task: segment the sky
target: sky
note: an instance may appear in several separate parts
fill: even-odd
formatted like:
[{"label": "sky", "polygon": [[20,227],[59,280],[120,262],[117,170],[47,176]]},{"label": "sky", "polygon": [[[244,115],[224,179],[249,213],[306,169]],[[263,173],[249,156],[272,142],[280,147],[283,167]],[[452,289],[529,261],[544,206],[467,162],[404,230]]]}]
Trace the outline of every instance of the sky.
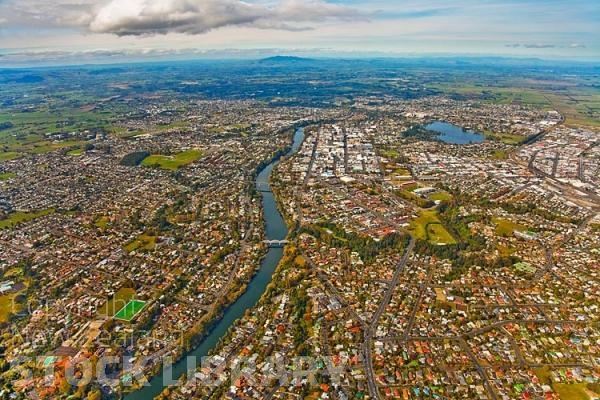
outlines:
[{"label": "sky", "polygon": [[417,55],[493,55],[590,60],[600,60],[600,0],[431,0],[245,0],[0,0],[0,63],[20,60],[79,59],[116,59],[125,57],[214,56],[242,57],[265,54],[368,55],[412,56]]}]

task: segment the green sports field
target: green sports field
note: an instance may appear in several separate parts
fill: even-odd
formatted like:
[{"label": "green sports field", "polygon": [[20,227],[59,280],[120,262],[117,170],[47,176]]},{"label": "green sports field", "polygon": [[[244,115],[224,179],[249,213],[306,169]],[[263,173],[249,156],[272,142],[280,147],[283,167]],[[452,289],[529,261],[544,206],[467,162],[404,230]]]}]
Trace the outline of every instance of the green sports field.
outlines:
[{"label": "green sports field", "polygon": [[129,322],[138,314],[142,311],[146,304],[146,302],[139,300],[131,300],[120,310],[114,315],[115,319],[117,319]]}]

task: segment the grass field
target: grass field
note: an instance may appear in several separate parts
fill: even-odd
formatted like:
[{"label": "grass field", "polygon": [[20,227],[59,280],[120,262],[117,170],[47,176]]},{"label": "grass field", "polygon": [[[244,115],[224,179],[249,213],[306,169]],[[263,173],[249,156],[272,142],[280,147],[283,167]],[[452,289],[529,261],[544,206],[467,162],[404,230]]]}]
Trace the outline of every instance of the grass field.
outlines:
[{"label": "grass field", "polygon": [[172,156],[152,155],[143,160],[141,164],[142,166],[149,167],[157,166],[162,169],[174,171],[180,168],[190,164],[196,161],[202,157],[203,152],[197,149],[193,149],[176,154]]},{"label": "grass field", "polygon": [[[491,103],[500,104],[518,104],[548,110],[555,109],[565,116],[567,125],[600,126],[600,119],[597,115],[600,111],[600,94],[597,89],[584,86],[569,85],[564,82],[551,82],[519,79],[500,83],[496,82],[485,85],[467,82],[460,84],[435,84],[430,87],[446,94],[457,94],[463,96],[478,98],[484,98]],[[499,139],[506,143],[517,142],[518,138],[505,137]],[[555,85],[563,86],[557,91]]]},{"label": "grass field", "polygon": [[12,178],[17,175],[15,173],[7,172],[5,173],[0,173],[0,181],[5,180],[11,179]]},{"label": "grass field", "polygon": [[19,266],[14,267],[10,268],[9,269],[5,271],[0,280],[12,280],[12,278],[20,277],[23,276],[23,268]]},{"label": "grass field", "polygon": [[0,162],[12,160],[20,157],[20,153],[14,152],[0,152]]},{"label": "grass field", "polygon": [[547,367],[535,368],[533,370],[535,374],[538,378],[541,384],[546,384],[550,385],[552,382],[552,377],[550,368],[546,366]]},{"label": "grass field", "polygon": [[600,94],[596,92],[587,93],[584,97],[575,93],[560,94],[551,92],[545,94],[554,107],[558,110],[565,116],[567,125],[574,125],[593,126],[600,127],[600,119],[598,115],[599,110],[598,105],[600,101]]},{"label": "grass field", "polygon": [[432,85],[433,88],[440,90],[446,93],[451,93],[466,96],[485,96],[488,100],[498,104],[522,104],[545,108],[551,108],[551,103],[541,90],[517,87],[485,85],[486,86],[466,82],[464,83],[442,84]]},{"label": "grass field", "polygon": [[518,135],[503,133],[486,133],[485,136],[490,139],[496,140],[502,143],[510,145],[518,145],[525,141],[529,137],[522,135]]},{"label": "grass field", "polygon": [[386,158],[392,160],[396,159],[399,155],[398,151],[391,149],[387,149],[385,150],[381,150],[380,155],[381,153],[381,156]]},{"label": "grass field", "polygon": [[526,226],[504,219],[499,218],[495,218],[491,221],[497,226],[495,231],[497,235],[502,236],[512,236],[515,230],[524,232],[528,230]]},{"label": "grass field", "polygon": [[114,317],[117,319],[129,322],[134,319],[136,315],[142,311],[146,304],[146,302],[139,300],[132,300],[124,306],[120,311],[116,313]]},{"label": "grass field", "polygon": [[492,155],[492,159],[499,160],[504,160],[508,159],[508,152],[505,150],[496,150]]},{"label": "grass field", "polygon": [[553,385],[554,390],[557,392],[561,400],[588,400],[591,398],[586,391],[586,384],[557,384],[559,383]]},{"label": "grass field", "polygon": [[128,252],[139,250],[144,250],[149,251],[154,249],[156,245],[156,237],[143,234],[136,239],[125,246],[124,250]]},{"label": "grass field", "polygon": [[449,193],[441,191],[439,191],[428,196],[430,200],[437,201],[449,201],[453,198],[452,197]]},{"label": "grass field", "polygon": [[457,242],[441,223],[439,219],[436,211],[422,211],[418,217],[410,223],[410,229],[417,238],[423,240],[427,240],[432,243],[436,244],[440,243],[449,244],[454,244]]},{"label": "grass field", "polygon": [[12,293],[5,295],[0,296],[0,323],[7,322],[10,315],[16,312],[18,313],[23,309],[23,305],[15,301],[16,297],[24,292],[20,292],[18,293]]},{"label": "grass field", "polygon": [[110,224],[110,221],[108,217],[102,216],[101,216],[94,221],[94,224],[97,228],[102,229],[107,229]]},{"label": "grass field", "polygon": [[100,310],[101,315],[109,316],[113,316],[119,311],[123,309],[136,295],[135,289],[131,288],[122,288],[114,294],[110,300],[106,302]]},{"label": "grass field", "polygon": [[0,296],[0,323],[3,323],[8,321],[8,316],[12,313],[13,305],[12,307],[14,295],[2,295],[4,296]]},{"label": "grass field", "polygon": [[409,170],[405,168],[396,168],[393,173],[394,175],[401,176],[411,176],[411,174]]},{"label": "grass field", "polygon": [[[67,92],[55,92],[53,96],[64,96],[65,102],[53,103],[53,107],[49,107],[44,98],[40,97],[34,111],[22,112],[15,110],[0,112],[0,123],[9,122],[14,126],[0,132],[0,145],[6,147],[10,152],[33,153],[48,152],[61,148],[72,146],[75,140],[56,143],[46,140],[45,133],[81,131],[88,129],[104,128],[108,130],[115,115],[114,111],[91,112],[81,107],[86,103],[94,103],[98,100],[89,96],[83,96],[79,93],[66,91]],[[29,97],[30,101],[37,102],[33,94]]]},{"label": "grass field", "polygon": [[0,229],[4,229],[11,228],[21,223],[27,222],[38,218],[52,214],[55,212],[55,209],[48,209],[39,211],[31,212],[16,212],[11,214],[5,219],[0,220]]},{"label": "grass field", "polygon": [[72,140],[57,142],[49,142],[43,141],[36,143],[32,146],[27,148],[27,152],[34,154],[43,154],[70,147],[83,145],[86,142],[82,141]]},{"label": "grass field", "polygon": [[537,268],[528,263],[522,262],[523,263],[518,263],[514,265],[514,268],[518,271],[524,273],[530,274],[534,274],[537,270]]},{"label": "grass field", "polygon": [[83,154],[83,150],[81,149],[76,149],[69,151],[67,154],[71,156],[77,157],[82,155]]},{"label": "grass field", "polygon": [[512,255],[516,252],[516,249],[514,247],[506,246],[499,244],[496,247],[496,248],[501,256],[502,255],[504,257],[508,257]]},{"label": "grass field", "polygon": [[427,225],[427,232],[428,240],[432,243],[439,244],[437,243],[444,244],[455,244],[456,242],[452,236],[447,231],[442,224],[436,223],[431,224]]}]

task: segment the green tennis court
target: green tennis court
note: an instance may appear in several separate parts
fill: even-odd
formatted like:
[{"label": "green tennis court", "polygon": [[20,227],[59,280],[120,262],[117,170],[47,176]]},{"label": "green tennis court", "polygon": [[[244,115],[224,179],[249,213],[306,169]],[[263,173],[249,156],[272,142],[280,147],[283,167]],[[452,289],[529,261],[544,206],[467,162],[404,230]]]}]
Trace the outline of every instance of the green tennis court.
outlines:
[{"label": "green tennis court", "polygon": [[131,300],[121,309],[113,316],[117,319],[129,322],[138,314],[142,311],[146,304],[146,302],[139,300]]}]

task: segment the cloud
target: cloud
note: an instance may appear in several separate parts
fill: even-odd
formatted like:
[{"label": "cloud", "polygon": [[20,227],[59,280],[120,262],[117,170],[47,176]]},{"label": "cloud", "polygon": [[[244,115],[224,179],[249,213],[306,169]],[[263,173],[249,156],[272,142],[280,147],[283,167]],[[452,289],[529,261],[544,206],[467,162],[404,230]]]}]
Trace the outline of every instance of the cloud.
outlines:
[{"label": "cloud", "polygon": [[555,48],[566,49],[579,49],[586,48],[586,45],[581,43],[571,43],[567,45],[561,44],[555,44],[545,43],[547,44],[539,43],[513,43],[511,44],[506,44],[505,47],[512,48],[517,48],[522,47],[528,49],[551,49]]},{"label": "cloud", "polygon": [[398,20],[427,18],[441,16],[447,16],[459,10],[459,7],[450,7],[428,8],[421,9],[421,7],[409,10],[404,9],[402,10],[379,10],[374,13],[378,19],[393,19]]},{"label": "cloud", "polygon": [[84,49],[93,47],[110,49],[144,47],[149,48],[222,48],[315,47],[351,51],[378,51],[408,53],[450,53],[525,54],[598,58],[597,17],[600,4],[597,0],[569,0],[568,7],[564,1],[553,0],[542,3],[537,0],[412,0],[100,0],[0,0],[0,17],[7,20],[0,28],[0,49],[21,49],[30,48],[56,50]]},{"label": "cloud", "polygon": [[150,35],[172,33],[201,34],[217,28],[229,26],[250,26],[265,29],[301,30],[311,28],[307,24],[329,20],[352,19],[361,16],[358,12],[351,8],[318,0],[307,1],[295,0],[285,0],[276,5],[269,5],[233,0],[113,0],[96,11],[89,25],[90,31],[98,33],[112,33],[120,36],[133,35]]},{"label": "cloud", "polygon": [[523,47],[530,49],[541,49],[554,48],[557,46],[553,44],[523,44]]},{"label": "cloud", "polygon": [[69,27],[84,28],[89,24],[93,16],[93,11],[96,6],[96,0],[59,0],[50,2],[45,0],[10,0],[0,1],[0,15],[8,16],[6,24],[14,27],[25,28]]}]

